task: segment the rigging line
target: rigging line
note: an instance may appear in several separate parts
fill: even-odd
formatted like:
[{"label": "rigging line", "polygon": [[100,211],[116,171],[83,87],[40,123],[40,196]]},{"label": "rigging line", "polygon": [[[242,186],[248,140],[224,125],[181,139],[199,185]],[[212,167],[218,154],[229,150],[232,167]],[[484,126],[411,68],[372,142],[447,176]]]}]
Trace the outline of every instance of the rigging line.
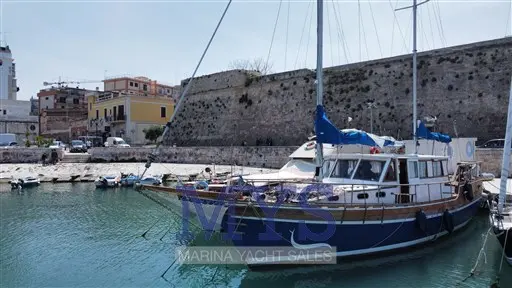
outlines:
[{"label": "rigging line", "polygon": [[343,47],[345,53],[345,57],[348,64],[351,58],[350,54],[350,50],[347,43],[346,42],[343,26],[341,14],[341,10],[339,6],[339,2],[340,1],[336,1],[336,4],[335,4],[334,0],[332,0],[333,6],[336,12],[336,6],[337,4],[338,6],[337,13],[335,14],[337,19],[339,23],[339,28],[341,32],[341,39]]},{"label": "rigging line", "polygon": [[[395,17],[393,21],[391,37],[391,46],[390,55],[393,55],[393,51],[394,37],[394,31],[396,19],[396,14]],[[394,13],[393,5],[392,7],[391,0],[389,0],[389,3],[392,10]]]},{"label": "rigging line", "polygon": [[442,21],[441,11],[440,8],[439,1],[436,1],[437,9],[438,9],[438,13],[440,24],[443,39],[446,47],[447,44],[444,30],[444,29]]},{"label": "rigging line", "polygon": [[395,22],[396,20],[397,27],[399,31],[401,38],[402,38],[404,47],[407,52],[407,48],[408,50],[407,46],[406,41],[401,28],[398,20],[396,15],[396,11],[395,10],[398,5],[398,0],[395,3],[395,7],[392,6],[391,0],[389,0],[389,3],[393,13],[394,19]]},{"label": "rigging line", "polygon": [[329,9],[326,9],[328,29],[329,39],[329,45],[331,57],[331,66],[334,66],[334,58],[332,44],[333,46],[332,37],[332,31],[330,21],[330,14],[328,10]]},{"label": "rigging line", "polygon": [[435,38],[433,32],[432,21],[430,11],[430,4],[429,6],[427,2],[427,5],[425,5],[427,10],[429,22],[429,24],[432,40],[432,48],[435,49]]},{"label": "rigging line", "polygon": [[[410,31],[411,26],[413,21],[412,22],[413,15],[413,11],[411,10],[406,31]],[[408,33],[406,37],[407,37],[406,40],[408,40],[404,43],[409,43],[413,41],[410,41],[410,37],[412,37],[412,33]],[[405,45],[406,49],[405,53],[407,53],[412,50],[409,49],[410,45]]]},{"label": "rigging line", "polygon": [[309,49],[309,46],[311,38],[311,30],[314,11],[313,6],[311,9],[312,11],[311,16],[309,20],[310,20],[308,34],[308,41],[306,47],[306,51],[304,63],[304,68],[308,67],[307,66],[307,61]]},{"label": "rigging line", "polygon": [[445,46],[444,43],[441,32],[439,25],[438,17],[436,9],[435,2],[432,2],[432,8],[434,16],[434,20],[436,24],[437,31],[440,38],[441,46],[443,47]]},{"label": "rigging line", "polygon": [[[340,35],[339,20],[338,22],[336,7],[333,1],[335,0],[331,0],[331,4],[333,8],[334,16],[336,24],[337,45],[338,55],[338,63],[342,63],[341,57],[341,53],[340,46],[343,46],[344,51],[345,49],[345,47],[342,41],[342,36]],[[346,57],[346,52],[344,52],[345,54],[345,59]]]},{"label": "rigging line", "polygon": [[156,158],[153,156],[158,154],[158,150],[161,144],[164,140],[167,133],[169,132],[171,123],[176,116],[177,112],[182,105],[184,101],[185,96],[188,91],[199,68],[220,26],[233,0],[229,0],[218,23],[197,65],[190,79],[181,94],[179,101],[174,110],[172,115],[163,132],[161,137],[162,141],[157,144],[154,154],[148,157],[148,161],[145,166],[145,169],[140,177],[142,178],[150,166],[152,161]]},{"label": "rigging line", "polygon": [[286,72],[287,64],[287,52],[288,42],[289,30],[289,26],[290,8],[291,2],[292,1],[288,0],[287,18],[286,31],[285,52],[284,61],[284,69]]},{"label": "rigging line", "polygon": [[[363,39],[365,44],[365,48],[367,56],[367,59],[365,60],[369,60],[370,58],[368,47],[367,39],[364,26],[364,22],[362,21],[361,22],[362,31],[363,35]],[[362,13],[361,15],[361,20],[364,20],[362,18]]]},{"label": "rigging line", "polygon": [[[424,14],[421,12],[421,14],[418,10],[418,17],[420,20],[419,27],[420,25],[420,30],[422,30],[423,35],[425,43],[426,43],[428,51],[429,49],[430,51],[430,44],[428,40],[428,38],[425,31],[426,30],[424,25],[423,22],[423,17],[420,17]],[[431,48],[434,49],[434,47]],[[424,51],[424,48],[423,49]]]},{"label": "rigging line", "polygon": [[276,20],[274,25],[272,37],[269,49],[267,56],[265,67],[268,67],[268,64],[270,57],[273,45],[274,40],[275,38],[275,34],[278,23],[279,18],[282,4],[283,0],[280,0]]},{"label": "rigging line", "polygon": [[361,17],[360,4],[360,0],[358,0],[358,35],[359,58],[359,62],[363,61],[362,60],[362,55],[361,38]]},{"label": "rigging line", "polygon": [[512,28],[510,24],[510,23],[512,16],[512,0],[508,2],[510,2],[509,8],[508,6],[507,20],[505,32],[505,36],[506,38],[509,34],[509,29],[511,30],[510,33],[511,36],[512,34]]},{"label": "rigging line", "polygon": [[368,1],[368,2],[370,9],[371,14],[374,27],[374,28],[376,35],[378,44],[381,57],[382,58],[383,58],[383,54],[381,45],[378,32],[377,29],[376,22],[375,20],[373,11],[371,1]]},{"label": "rigging line", "polygon": [[446,43],[443,35],[442,24],[440,17],[439,10],[436,8],[438,8],[437,3],[435,0],[433,3],[433,8],[434,14],[436,18],[436,22],[439,34],[439,35],[443,48],[446,46]]},{"label": "rigging line", "polygon": [[298,48],[296,57],[294,65],[294,69],[296,69],[297,64],[300,52],[302,45],[303,38],[307,22],[308,22],[308,20],[310,12],[311,1],[308,2],[307,12],[302,30],[301,36],[299,42],[299,48]]}]

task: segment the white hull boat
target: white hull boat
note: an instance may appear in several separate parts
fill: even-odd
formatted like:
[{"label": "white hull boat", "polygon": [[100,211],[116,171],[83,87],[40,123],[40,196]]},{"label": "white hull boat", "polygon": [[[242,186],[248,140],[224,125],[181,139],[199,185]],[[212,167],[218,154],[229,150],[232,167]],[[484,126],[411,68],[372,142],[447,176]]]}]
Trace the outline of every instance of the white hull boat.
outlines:
[{"label": "white hull boat", "polygon": [[102,176],[95,180],[94,183],[97,189],[98,188],[113,188],[119,186],[120,181],[120,177],[116,176]]},{"label": "white hull boat", "polygon": [[16,180],[11,180],[9,183],[11,184],[11,188],[14,189],[24,188],[36,186],[40,185],[40,179],[36,177],[29,177],[20,178]]}]

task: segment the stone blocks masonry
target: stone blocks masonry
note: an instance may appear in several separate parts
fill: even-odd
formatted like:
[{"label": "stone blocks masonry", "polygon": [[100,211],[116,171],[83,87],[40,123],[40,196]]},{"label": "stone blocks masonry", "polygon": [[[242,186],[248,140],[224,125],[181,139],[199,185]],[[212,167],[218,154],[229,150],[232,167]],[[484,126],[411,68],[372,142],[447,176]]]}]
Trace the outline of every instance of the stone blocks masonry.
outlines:
[{"label": "stone blocks masonry", "polygon": [[[249,145],[265,144],[268,139],[272,139],[272,145],[290,146],[303,144],[313,131],[316,100],[314,70],[304,69],[263,76],[252,71],[234,70],[195,78],[181,109],[177,114],[165,143],[181,146],[238,146],[245,142]],[[476,137],[481,141],[504,136],[512,63],[512,37],[418,53],[418,120],[428,116],[436,116],[438,120],[435,129],[457,137]],[[374,133],[391,136],[401,139],[412,139],[412,55],[395,57],[328,68],[324,69],[324,102],[328,117],[339,128],[356,128],[370,131],[370,112],[365,103],[373,100],[377,107],[373,109]],[[348,117],[353,118],[352,122],[348,123]],[[189,81],[184,79],[182,87]]]}]

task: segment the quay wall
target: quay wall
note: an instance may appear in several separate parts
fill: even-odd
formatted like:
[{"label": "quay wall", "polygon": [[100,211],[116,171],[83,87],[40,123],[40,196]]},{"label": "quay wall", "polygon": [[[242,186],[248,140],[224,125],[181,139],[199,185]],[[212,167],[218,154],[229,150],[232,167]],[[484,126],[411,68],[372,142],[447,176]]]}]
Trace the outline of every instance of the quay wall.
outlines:
[{"label": "quay wall", "polygon": [[[288,160],[288,156],[299,147],[255,146],[252,147],[248,146],[226,147],[215,146],[217,147],[162,147],[157,157],[155,162],[166,163],[199,164],[233,165],[242,166],[268,168],[281,168]],[[155,149],[145,148],[93,148],[88,151],[91,155],[90,162],[146,162],[148,155]]]},{"label": "quay wall", "polygon": [[[298,148],[297,146],[247,146],[225,147],[215,146],[213,147],[162,147],[158,156],[155,162],[168,163],[195,164],[203,164],[210,165],[214,163],[218,165],[232,165],[267,168],[281,168],[288,160],[288,156]],[[90,156],[89,162],[103,163],[104,162],[146,162],[148,154],[154,151],[150,148],[93,148],[89,150]],[[44,152],[50,154],[50,149],[46,148],[8,148],[6,149],[0,149],[0,163],[39,163]],[[475,160],[482,161],[482,171],[493,173],[496,177],[500,177],[503,149],[476,149],[475,154]],[[509,177],[512,177],[512,164],[509,171]],[[58,151],[60,157],[62,160],[62,151]]]},{"label": "quay wall", "polygon": [[[37,148],[15,147],[5,148],[0,149],[0,164],[3,163],[40,163],[43,154],[50,155],[52,149],[48,148]],[[58,156],[61,160],[63,154],[61,149],[57,149]]]},{"label": "quay wall", "polygon": [[[304,69],[262,76],[251,71],[233,70],[194,78],[189,91],[181,108],[174,119],[168,137],[164,140],[167,146],[240,146],[243,142],[250,146],[265,145],[270,139],[274,146],[290,146],[301,145],[313,130],[316,94],[314,70]],[[441,131],[457,137],[474,137],[481,141],[504,137],[508,99],[512,69],[512,37],[498,39],[418,53],[418,118],[437,117],[435,131]],[[392,136],[398,139],[410,139],[412,134],[412,56],[409,54],[395,57],[326,68],[324,70],[324,104],[328,117],[339,128],[356,128],[369,131],[372,117],[374,133]],[[366,102],[373,102],[376,108],[369,110]],[[183,80],[182,87],[189,81]]]},{"label": "quay wall", "polygon": [[[486,172],[492,173],[497,177],[501,177],[502,160],[503,154],[503,149],[495,148],[483,148],[479,149],[476,149],[476,160],[482,161],[481,166],[481,171]],[[508,170],[508,177],[511,178],[512,176],[512,155],[509,155],[510,159],[510,166]]]}]

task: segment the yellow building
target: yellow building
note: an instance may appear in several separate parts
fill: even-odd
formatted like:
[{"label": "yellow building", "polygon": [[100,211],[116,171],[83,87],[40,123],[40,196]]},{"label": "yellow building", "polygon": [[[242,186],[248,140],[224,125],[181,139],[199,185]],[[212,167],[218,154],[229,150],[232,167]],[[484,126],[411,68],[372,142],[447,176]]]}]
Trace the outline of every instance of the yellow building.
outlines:
[{"label": "yellow building", "polygon": [[105,138],[111,136],[120,137],[130,144],[135,145],[139,145],[149,143],[145,138],[145,134],[143,130],[156,125],[165,125],[168,121],[174,110],[174,100],[169,96],[157,96],[150,95],[146,96],[129,94],[125,92],[111,91],[106,92],[97,92],[88,94],[88,126],[89,134],[94,134]]}]

